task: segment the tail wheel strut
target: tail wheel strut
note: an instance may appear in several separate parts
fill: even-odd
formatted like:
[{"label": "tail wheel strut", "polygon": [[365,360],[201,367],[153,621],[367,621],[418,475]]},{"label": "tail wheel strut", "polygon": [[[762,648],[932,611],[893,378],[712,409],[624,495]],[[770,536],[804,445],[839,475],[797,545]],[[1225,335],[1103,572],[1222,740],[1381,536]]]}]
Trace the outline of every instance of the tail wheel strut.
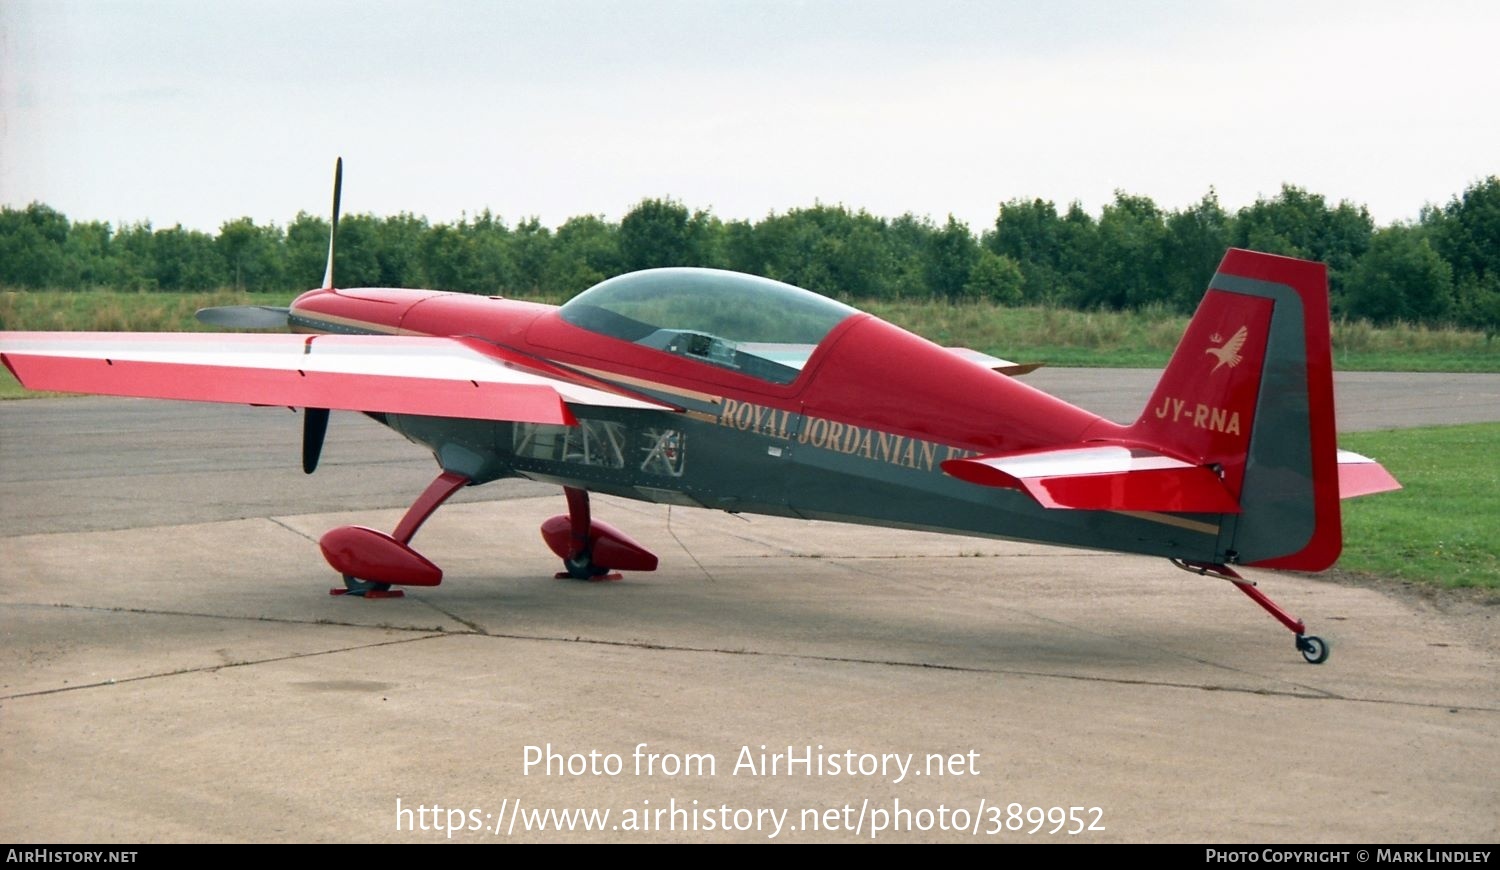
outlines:
[{"label": "tail wheel strut", "polygon": [[1305,622],[1296,618],[1263,593],[1251,582],[1226,565],[1171,559],[1172,563],[1183,570],[1203,576],[1215,576],[1229,581],[1243,593],[1295,634],[1295,647],[1310,664],[1321,664],[1327,660],[1330,650],[1329,643],[1320,637],[1306,635]]}]

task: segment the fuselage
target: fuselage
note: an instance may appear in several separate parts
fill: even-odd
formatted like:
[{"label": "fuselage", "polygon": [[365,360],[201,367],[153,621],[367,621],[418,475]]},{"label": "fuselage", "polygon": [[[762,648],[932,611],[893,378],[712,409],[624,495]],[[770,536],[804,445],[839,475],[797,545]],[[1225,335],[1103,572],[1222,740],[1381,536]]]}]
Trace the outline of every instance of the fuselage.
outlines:
[{"label": "fuselage", "polygon": [[[726,510],[1032,540],[1197,559],[1213,558],[1217,518],[1046,510],[1018,491],[973,485],[943,473],[942,461],[970,455],[1037,449],[1121,436],[1125,428],[989,369],[870,315],[845,308],[815,345],[723,340],[704,331],[656,329],[632,319],[621,329],[578,300],[563,307],[500,298],[408,289],[311,290],[293,302],[290,321],[293,331],[472,337],[672,406],[678,410],[575,408],[578,427],[381,414],[380,421],[430,450],[444,468],[463,472],[477,483],[517,475],[629,498]],[[678,270],[685,281],[706,270]],[[757,306],[751,291],[740,308]]]}]

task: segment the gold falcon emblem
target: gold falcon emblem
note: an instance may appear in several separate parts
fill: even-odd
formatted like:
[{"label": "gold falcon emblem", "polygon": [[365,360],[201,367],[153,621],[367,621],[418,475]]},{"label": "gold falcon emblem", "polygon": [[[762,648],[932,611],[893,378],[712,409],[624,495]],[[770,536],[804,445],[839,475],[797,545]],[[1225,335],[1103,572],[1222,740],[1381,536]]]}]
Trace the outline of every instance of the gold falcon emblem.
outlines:
[{"label": "gold falcon emblem", "polygon": [[[1217,371],[1219,367],[1226,365],[1232,368],[1238,365],[1242,359],[1240,352],[1248,336],[1248,330],[1246,326],[1242,326],[1226,343],[1219,347],[1210,347],[1204,352],[1213,355],[1219,360],[1210,373]],[[1221,337],[1217,333],[1211,337],[1211,341],[1220,341]]]}]

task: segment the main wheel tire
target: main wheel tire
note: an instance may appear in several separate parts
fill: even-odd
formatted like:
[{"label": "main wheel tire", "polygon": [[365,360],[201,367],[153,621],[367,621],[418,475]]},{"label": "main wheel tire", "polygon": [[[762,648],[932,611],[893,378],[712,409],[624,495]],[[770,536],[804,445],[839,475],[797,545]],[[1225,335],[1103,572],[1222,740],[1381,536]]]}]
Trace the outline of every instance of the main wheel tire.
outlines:
[{"label": "main wheel tire", "polygon": [[591,554],[586,552],[575,558],[567,558],[562,561],[567,574],[572,578],[579,580],[589,580],[607,572],[607,569],[598,569],[592,564]]},{"label": "main wheel tire", "polygon": [[343,578],[348,595],[363,596],[370,592],[385,592],[390,590],[392,584],[369,581],[365,581],[348,574],[344,574]]}]

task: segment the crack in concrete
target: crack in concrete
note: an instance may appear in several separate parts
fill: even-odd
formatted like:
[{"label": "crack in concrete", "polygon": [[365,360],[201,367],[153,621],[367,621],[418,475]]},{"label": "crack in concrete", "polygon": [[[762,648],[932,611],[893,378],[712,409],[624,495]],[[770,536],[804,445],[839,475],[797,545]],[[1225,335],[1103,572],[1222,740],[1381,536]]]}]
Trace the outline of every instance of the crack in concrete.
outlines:
[{"label": "crack in concrete", "polygon": [[[41,608],[111,613],[189,617],[235,621],[342,627],[437,634],[465,634],[469,632],[451,632],[443,626],[420,627],[377,623],[347,622],[322,618],[310,619],[264,616],[253,616],[160,609],[113,607],[59,603],[9,602],[0,605],[0,607]],[[455,620],[467,624],[463,620]]]},{"label": "crack in concrete", "polygon": [[[790,558],[836,561],[886,560],[918,560],[941,559],[945,560],[1002,559],[1059,558],[1057,553],[966,553],[922,554],[850,555],[788,552],[786,555]],[[1068,552],[1068,558],[1116,558],[1118,554]],[[776,554],[764,554],[755,558],[777,558]]]},{"label": "crack in concrete", "polygon": [[222,663],[102,681],[91,683],[37,690],[0,696],[1,701],[57,694],[88,689],[105,687],[190,674],[215,672],[235,668],[315,657],[344,652],[362,651],[386,646],[411,643],[442,635],[427,634],[420,637],[404,638],[326,650],[291,654],[259,659]]},{"label": "crack in concrete", "polygon": [[489,631],[485,629],[482,625],[454,614],[431,601],[423,598],[415,598],[416,601],[442,614],[452,620],[467,627],[474,634],[482,636],[491,636]]},{"label": "crack in concrete", "polygon": [[263,518],[280,527],[286,530],[313,543],[318,543],[318,539],[314,538],[306,533],[289,525],[280,518],[275,516]]},{"label": "crack in concrete", "polygon": [[1354,697],[1303,687],[1307,691],[1264,689],[1127,678],[1054,673],[1050,672],[867,658],[661,644],[642,641],[618,641],[577,637],[556,637],[491,633],[486,636],[497,639],[587,644],[657,651],[684,652],[763,657],[789,660],[871,665],[963,673],[984,674],[1077,681],[1121,685],[1184,689],[1324,701],[1340,701],[1406,707],[1500,713],[1500,708],[1469,705]]},{"label": "crack in concrete", "polygon": [[[421,636],[233,663],[209,665],[107,681],[0,696],[1,701],[88,689],[174,676],[215,671],[443,638],[481,637],[490,639],[589,645],[657,651],[772,658],[782,660],[908,668],[967,674],[988,674],[1026,678],[1064,680],[1114,685],[1193,690],[1320,701],[1336,701],[1411,708],[1490,713],[1500,713],[1500,707],[1397,700],[1346,696],[1298,684],[1299,691],[1072,674],[1016,669],[943,664],[927,662],[666,644],[643,641],[623,641],[594,638],[496,633],[453,615],[428,602],[423,603],[468,627],[469,631],[448,631],[442,628],[423,628],[264,617],[247,617],[170,611],[57,604],[12,604],[7,606],[42,607],[95,611],[332,626],[411,632]],[[1230,667],[1194,659],[1198,662],[1238,672]]]},{"label": "crack in concrete", "polygon": [[672,516],[671,507],[669,503],[666,510],[666,530],[680,548],[694,563],[703,574],[707,581],[711,583],[716,580],[703,564],[677,534],[672,525]]}]

